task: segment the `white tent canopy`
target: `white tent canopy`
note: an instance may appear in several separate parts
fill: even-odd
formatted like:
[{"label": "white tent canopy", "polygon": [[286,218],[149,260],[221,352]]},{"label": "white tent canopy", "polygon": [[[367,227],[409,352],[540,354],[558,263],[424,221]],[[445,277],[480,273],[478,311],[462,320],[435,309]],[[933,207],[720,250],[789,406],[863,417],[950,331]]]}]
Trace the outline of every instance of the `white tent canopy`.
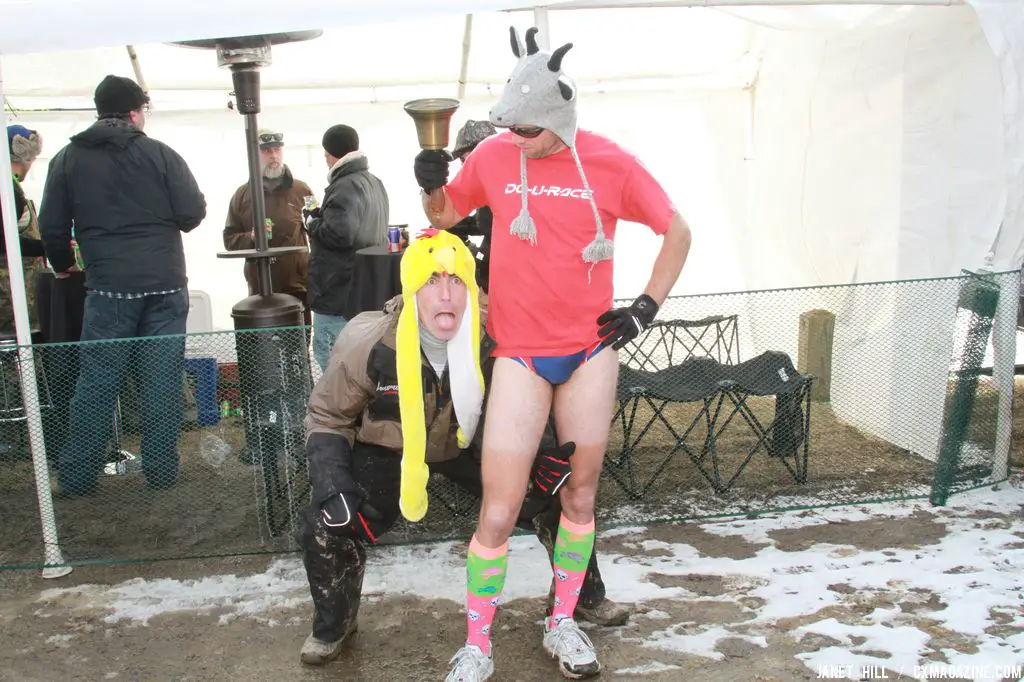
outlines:
[{"label": "white tent canopy", "polygon": [[[323,28],[322,38],[273,48],[274,63],[262,72],[264,110],[259,120],[286,133],[286,159],[295,174],[319,191],[325,180],[319,140],[324,129],[337,121],[352,124],[391,197],[392,222],[423,225],[410,163],[417,150],[413,128],[399,103],[415,96],[456,95],[464,62],[465,92],[453,125],[485,116],[514,64],[506,29],[541,23],[551,44],[575,43],[563,65],[581,84],[580,125],[609,135],[637,153],[663,183],[694,229],[694,249],[675,293],[702,293],[947,276],[982,266],[990,254],[996,271],[1019,268],[1024,255],[1024,3],[999,0],[888,2],[710,0],[706,2],[553,2],[531,15],[529,2],[377,0],[365,3],[247,0],[128,3],[0,0],[5,15],[61,16],[44,32],[24,32],[20,20],[0,24],[4,92],[18,122],[42,131],[45,151],[25,186],[39,200],[48,157],[92,121],[92,89],[106,73],[133,75],[124,45],[133,44],[155,107],[146,131],[184,154],[208,199],[206,223],[185,238],[191,286],[211,294],[216,327],[229,328],[229,307],[246,294],[238,263],[215,257],[230,194],[247,177],[241,117],[226,108],[232,81],[211,53],[160,44],[169,41]],[[855,294],[838,314],[837,332],[857,354],[832,359],[846,367],[845,380],[833,383],[833,406],[841,416],[912,451],[933,456],[954,329],[934,329],[935,314],[908,300],[868,301]],[[616,294],[625,298],[641,291],[660,242],[641,227],[624,225],[617,240]],[[857,368],[889,366],[892,379],[872,415],[854,409],[875,386],[861,385]],[[1013,357],[1016,292],[1005,292],[996,337],[997,352]],[[762,334],[753,314],[743,327],[751,353],[779,344]],[[924,325],[949,343],[929,343],[906,335]],[[468,55],[463,56],[465,12],[474,12]],[[906,414],[924,414],[919,427],[906,429]],[[1012,377],[997,369],[999,386],[1012,386]],[[811,292],[805,309],[821,304]],[[1009,401],[1000,418],[1009,423]]]}]

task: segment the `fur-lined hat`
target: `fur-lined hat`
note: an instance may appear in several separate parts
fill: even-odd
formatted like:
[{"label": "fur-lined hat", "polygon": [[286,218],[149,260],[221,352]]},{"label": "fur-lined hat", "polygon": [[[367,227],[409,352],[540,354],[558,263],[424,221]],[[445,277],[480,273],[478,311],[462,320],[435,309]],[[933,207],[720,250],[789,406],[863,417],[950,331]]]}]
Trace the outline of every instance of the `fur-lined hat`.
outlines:
[{"label": "fur-lined hat", "polygon": [[9,125],[7,129],[10,153],[12,162],[20,162],[26,164],[32,164],[42,151],[42,139],[38,132],[31,130],[19,125]]}]

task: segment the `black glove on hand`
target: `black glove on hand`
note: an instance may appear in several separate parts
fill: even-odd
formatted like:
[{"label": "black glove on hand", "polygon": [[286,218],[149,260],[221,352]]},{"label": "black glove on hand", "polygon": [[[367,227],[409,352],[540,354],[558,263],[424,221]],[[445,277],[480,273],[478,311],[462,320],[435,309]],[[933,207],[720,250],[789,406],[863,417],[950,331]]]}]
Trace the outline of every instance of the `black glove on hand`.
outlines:
[{"label": "black glove on hand", "polygon": [[306,450],[312,494],[312,504],[318,506],[324,524],[328,531],[339,536],[353,535],[371,543],[377,542],[368,521],[380,521],[383,517],[378,511],[365,502],[365,493],[353,478],[350,470],[351,447],[347,439],[337,434],[314,432],[307,437]]},{"label": "black glove on hand", "polygon": [[356,491],[346,491],[330,498],[321,505],[321,512],[325,526],[333,533],[341,535],[351,532],[366,542],[376,543],[376,538],[370,528],[370,521],[379,521],[383,518],[380,513],[365,501],[360,493]]},{"label": "black glove on hand", "polygon": [[453,158],[446,150],[423,150],[416,157],[414,163],[414,172],[417,183],[424,190],[428,192],[446,185],[448,181],[449,165]]},{"label": "black glove on hand", "polygon": [[600,327],[599,332],[603,347],[611,346],[615,350],[619,350],[642,333],[653,321],[659,308],[658,304],[647,294],[642,294],[627,308],[621,308],[611,309],[604,313],[597,319],[597,323]]},{"label": "black glove on hand", "polygon": [[568,442],[553,450],[542,450],[535,461],[531,477],[535,490],[545,495],[554,496],[572,473],[569,460],[575,451],[575,442]]}]

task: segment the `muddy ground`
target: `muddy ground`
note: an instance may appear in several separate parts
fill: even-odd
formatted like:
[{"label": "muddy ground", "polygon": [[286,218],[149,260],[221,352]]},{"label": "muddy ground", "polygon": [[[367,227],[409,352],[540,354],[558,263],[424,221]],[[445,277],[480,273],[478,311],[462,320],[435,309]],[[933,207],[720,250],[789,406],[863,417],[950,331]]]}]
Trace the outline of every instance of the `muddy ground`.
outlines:
[{"label": "muddy ground", "polygon": [[[241,557],[134,565],[80,567],[61,580],[43,581],[36,570],[0,573],[0,624],[5,644],[0,650],[0,680],[26,682],[41,680],[349,680],[356,681],[441,680],[449,657],[462,643],[465,622],[458,602],[379,594],[366,600],[360,614],[360,629],[340,659],[322,670],[302,667],[297,651],[309,630],[310,606],[286,607],[253,617],[239,616],[221,623],[216,610],[207,614],[184,613],[156,615],[146,625],[104,622],[105,613],[68,597],[41,602],[41,590],[85,584],[117,584],[137,577],[191,579],[220,574],[259,574],[266,570],[271,557]],[[831,617],[852,623],[877,607],[901,606],[914,625],[932,636],[930,656],[941,662],[943,650],[971,651],[973,642],[937,627],[930,616],[947,606],[927,589],[855,594],[845,585],[828,586],[842,595],[841,602],[804,617],[783,619],[756,634],[766,634],[766,648],[737,638],[720,640],[716,646],[722,660],[643,645],[652,632],[674,622],[719,623],[740,634],[765,603],[750,593],[758,585],[713,575],[652,575],[648,578],[662,587],[685,586],[687,597],[641,602],[629,624],[620,628],[594,628],[589,631],[606,666],[602,679],[685,680],[694,682],[731,680],[782,681],[816,679],[817,674],[794,656],[837,644],[818,634],[797,639],[790,634],[799,626]],[[842,542],[851,552],[934,546],[948,533],[940,514],[926,510],[903,516],[771,530],[766,534],[778,550],[798,553],[819,542]],[[539,631],[544,605],[539,598],[512,600],[500,610],[496,628],[496,682],[562,679],[541,649]],[[767,545],[736,536],[711,533],[695,524],[668,524],[648,527],[644,536],[616,534],[601,540],[602,553],[627,555],[631,561],[655,561],[666,553],[664,542],[690,545],[700,556],[747,559]],[[984,522],[1005,527],[1021,523],[1024,507],[1007,514],[984,513]],[[1024,633],[1022,623],[1005,622],[1007,635]],[[618,672],[651,666],[639,677]],[[677,666],[658,672],[658,666]]]}]

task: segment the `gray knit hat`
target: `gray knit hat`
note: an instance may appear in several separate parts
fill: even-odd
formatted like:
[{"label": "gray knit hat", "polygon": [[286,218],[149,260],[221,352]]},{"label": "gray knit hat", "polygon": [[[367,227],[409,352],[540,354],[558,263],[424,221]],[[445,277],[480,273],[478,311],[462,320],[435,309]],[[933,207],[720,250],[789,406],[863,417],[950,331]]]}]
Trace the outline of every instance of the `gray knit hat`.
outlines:
[{"label": "gray knit hat", "polygon": [[[527,29],[525,47],[513,26],[510,30],[512,51],[519,60],[508,81],[498,102],[490,111],[490,120],[495,126],[508,128],[517,125],[538,126],[549,130],[559,137],[570,150],[578,170],[594,215],[596,226],[595,239],[582,250],[583,261],[592,264],[613,258],[614,244],[605,237],[600,216],[576,149],[577,115],[577,89],[575,83],[561,71],[562,59],[572,46],[570,42],[549,53],[540,51],[536,41],[537,27]],[[528,187],[526,175],[526,154],[522,151],[520,164],[522,209],[510,228],[512,234],[536,244],[537,238],[536,226],[528,210]]]},{"label": "gray knit hat", "polygon": [[468,120],[458,132],[452,154],[456,158],[468,153],[483,140],[497,133],[496,127],[488,121],[484,121]]}]

